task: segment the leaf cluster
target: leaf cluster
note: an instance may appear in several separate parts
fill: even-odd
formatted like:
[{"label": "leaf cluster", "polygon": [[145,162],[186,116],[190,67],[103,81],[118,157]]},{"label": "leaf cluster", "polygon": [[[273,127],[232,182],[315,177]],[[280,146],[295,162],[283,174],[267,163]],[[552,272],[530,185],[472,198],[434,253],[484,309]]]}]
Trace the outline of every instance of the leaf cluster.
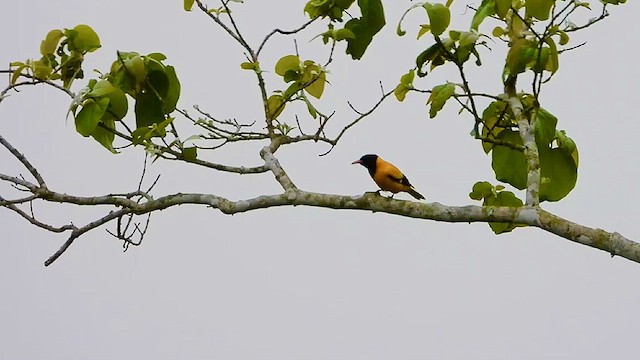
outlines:
[{"label": "leaf cluster", "polygon": [[167,59],[163,54],[157,53],[142,55],[135,52],[118,52],[117,60],[113,62],[109,73],[102,76],[100,80],[91,80],[72,104],[70,110],[75,119],[76,129],[82,136],[91,136],[106,148],[115,153],[113,143],[116,132],[116,121],[126,126],[124,119],[128,111],[128,103],[127,94],[134,101],[135,123],[134,130],[130,132],[131,142],[135,145],[145,145],[154,137],[164,138],[166,134],[166,127],[170,125],[173,119],[167,115],[175,111],[180,94],[180,84],[174,68],[162,62]]},{"label": "leaf cluster", "polygon": [[329,39],[336,41],[347,41],[346,53],[350,55],[355,60],[361,59],[374,37],[386,24],[383,6],[381,0],[358,0],[357,2],[361,15],[359,18],[353,18],[346,22],[343,28],[335,29],[333,24],[343,22],[343,16],[355,1],[353,0],[312,0],[306,3],[304,10],[311,19],[322,18],[329,18],[328,30],[321,34],[326,45]]},{"label": "leaf cluster", "polygon": [[92,28],[87,25],[80,24],[71,29],[66,29],[62,30],[56,29],[50,31],[40,45],[40,50],[41,58],[37,60],[28,60],[24,62],[14,61],[10,65],[14,69],[10,84],[15,84],[20,76],[27,76],[41,81],[58,80],[62,80],[64,88],[69,89],[74,79],[80,79],[84,77],[82,66],[85,54],[92,52],[101,47],[100,41],[98,36]]}]

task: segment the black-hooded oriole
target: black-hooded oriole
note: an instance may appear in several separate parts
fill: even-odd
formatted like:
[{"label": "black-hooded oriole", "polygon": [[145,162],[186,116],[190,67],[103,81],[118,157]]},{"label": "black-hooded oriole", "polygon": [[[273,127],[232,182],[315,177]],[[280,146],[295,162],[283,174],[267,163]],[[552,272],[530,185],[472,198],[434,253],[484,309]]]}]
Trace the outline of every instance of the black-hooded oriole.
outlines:
[{"label": "black-hooded oriole", "polygon": [[375,183],[379,186],[381,190],[388,191],[394,194],[401,192],[406,192],[408,193],[418,200],[425,199],[424,196],[417,192],[410,183],[408,179],[397,167],[374,154],[368,154],[363,156],[358,160],[355,161],[351,164],[359,164],[365,167],[368,171]]}]

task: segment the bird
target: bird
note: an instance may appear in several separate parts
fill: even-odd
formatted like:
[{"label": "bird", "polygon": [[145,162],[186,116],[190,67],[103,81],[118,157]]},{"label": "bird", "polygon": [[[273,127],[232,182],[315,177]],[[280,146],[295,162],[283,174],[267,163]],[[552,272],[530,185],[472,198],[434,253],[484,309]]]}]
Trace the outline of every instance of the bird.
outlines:
[{"label": "bird", "polygon": [[418,200],[426,198],[415,190],[407,178],[397,167],[374,154],[367,154],[358,159],[351,164],[359,164],[365,167],[374,181],[380,188],[381,190],[388,191],[392,193],[391,197],[398,192],[404,192],[408,193]]}]

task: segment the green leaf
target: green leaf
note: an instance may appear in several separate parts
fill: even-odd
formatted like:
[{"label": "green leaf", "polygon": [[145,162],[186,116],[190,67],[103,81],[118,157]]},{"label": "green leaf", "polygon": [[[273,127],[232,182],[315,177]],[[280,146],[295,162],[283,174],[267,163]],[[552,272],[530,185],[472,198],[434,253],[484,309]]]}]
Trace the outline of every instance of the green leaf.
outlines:
[{"label": "green leaf", "polygon": [[413,81],[415,77],[415,70],[411,69],[408,73],[401,76],[400,82],[394,90],[394,94],[398,101],[402,102],[405,98],[407,93],[413,88]]},{"label": "green leaf", "polygon": [[551,142],[555,139],[556,135],[556,127],[558,119],[552,114],[540,107],[537,111],[537,115],[536,120],[533,131],[534,131],[536,142],[539,147],[548,147]]},{"label": "green leaf", "polygon": [[522,38],[515,41],[509,50],[506,60],[506,66],[510,74],[514,74],[523,73],[527,67],[535,58],[537,51],[537,42]]},{"label": "green leaf", "polygon": [[21,62],[14,62],[10,63],[10,67],[12,67],[16,66],[17,68],[13,70],[13,73],[11,77],[10,84],[13,85],[15,84],[22,73],[23,70],[28,67],[28,65]]},{"label": "green leaf", "polygon": [[546,70],[548,62],[549,62],[550,51],[549,47],[544,46],[540,50],[539,55],[535,56],[534,59],[534,63],[532,67],[532,70],[537,73],[541,73],[545,70]]},{"label": "green leaf", "polygon": [[570,39],[569,35],[566,32],[559,30],[558,33],[560,37],[559,44],[562,45],[566,45],[568,42],[569,44]]},{"label": "green leaf", "polygon": [[100,80],[93,86],[91,91],[86,95],[89,97],[96,98],[107,97],[109,100],[109,105],[106,112],[119,120],[125,117],[128,110],[128,102],[125,93],[111,84],[108,80]]},{"label": "green leaf", "polygon": [[301,84],[298,82],[294,82],[283,92],[282,97],[285,99],[289,99],[300,90],[300,88]]},{"label": "green leaf", "polygon": [[450,23],[450,12],[449,8],[444,5],[439,3],[433,4],[429,3],[425,3],[423,6],[427,12],[429,18],[431,31],[433,35],[437,36],[441,34],[446,30]]},{"label": "green leaf", "polygon": [[429,98],[428,99],[427,104],[431,103],[430,112],[429,110],[430,118],[434,118],[437,114],[443,107],[449,98],[454,94],[455,90],[455,84],[451,83],[445,83],[447,84],[438,85],[433,88]]},{"label": "green leaf", "polygon": [[131,136],[132,138],[132,144],[137,145],[143,144],[149,140],[154,137],[164,138],[166,135],[166,127],[173,122],[174,118],[169,117],[165,119],[165,120],[158,124],[154,124],[150,126],[138,128],[132,132]]},{"label": "green leaf", "polygon": [[259,62],[245,62],[241,63],[241,68],[245,70],[255,70],[253,71],[259,70]]},{"label": "green leaf", "polygon": [[53,70],[50,63],[46,57],[44,57],[39,60],[33,61],[31,67],[33,71],[35,78],[42,80],[48,80],[52,74]]},{"label": "green leaf", "polygon": [[546,70],[551,72],[551,75],[555,74],[559,67],[559,56],[557,48],[555,41],[550,37],[545,38],[545,42],[549,47],[549,58],[546,64]]},{"label": "green leaf", "polygon": [[420,29],[417,35],[417,39],[419,39],[425,34],[429,32],[431,28],[429,24],[421,24],[420,27]]},{"label": "green leaf", "polygon": [[157,93],[161,99],[164,99],[168,92],[169,88],[169,82],[167,74],[163,70],[153,70],[148,72],[146,80],[147,80],[147,84],[152,91],[152,92]]},{"label": "green leaf", "polygon": [[549,18],[551,8],[554,4],[556,0],[526,0],[525,5],[526,15],[533,17],[539,20],[548,20]]},{"label": "green leaf", "polygon": [[315,108],[305,96],[304,98],[303,98],[306,104],[309,114],[315,119],[317,118],[317,111]]},{"label": "green leaf", "polygon": [[185,12],[186,11],[191,11],[194,4],[195,0],[184,0],[183,4]]},{"label": "green leaf", "polygon": [[309,0],[305,6],[304,10],[309,16],[312,19],[319,17],[325,17],[329,16],[333,20],[338,21],[342,21],[342,17],[345,10],[349,8],[354,1],[355,0]]},{"label": "green leaf", "polygon": [[125,71],[134,78],[136,83],[140,83],[144,82],[147,76],[147,71],[145,63],[143,57],[138,54],[134,53],[129,53],[132,55],[126,57],[122,62],[125,68]]},{"label": "green leaf", "polygon": [[64,35],[62,31],[58,29],[50,31],[47,35],[45,39],[41,42],[40,49],[40,53],[44,56],[50,55],[54,54],[63,35]]},{"label": "green leaf", "polygon": [[608,4],[617,5],[626,3],[626,0],[601,0],[604,4]]},{"label": "green leaf", "polygon": [[477,182],[473,185],[472,192],[469,193],[469,197],[474,200],[481,200],[488,197],[493,196],[494,188],[489,182],[483,181],[485,182]]},{"label": "green leaf", "polygon": [[269,120],[275,119],[281,114],[284,109],[286,105],[282,96],[275,94],[269,97],[267,101],[267,116]]},{"label": "green leaf", "polygon": [[[494,101],[483,111],[482,118],[482,128],[481,133],[483,138],[494,140],[497,139],[498,134],[510,123],[510,119],[507,104],[503,101]],[[482,144],[484,151],[488,154],[493,148],[493,143],[485,141],[483,141]]]},{"label": "green leaf", "polygon": [[98,36],[94,30],[90,26],[81,24],[76,26],[72,30],[66,29],[65,33],[69,40],[72,45],[72,49],[81,53],[92,52],[96,50],[101,47],[100,41]]},{"label": "green leaf", "polygon": [[344,28],[349,30],[354,34],[354,38],[347,39],[347,46],[346,53],[351,55],[354,60],[361,59],[373,38],[382,28],[385,24],[384,10],[382,5],[381,0],[358,0],[358,4],[362,16],[359,18],[353,18],[346,23]]},{"label": "green leaf", "polygon": [[304,88],[305,91],[312,96],[318,99],[322,96],[324,89],[326,81],[326,73],[320,69],[319,75],[316,73],[313,74],[313,78],[309,81],[313,81],[309,85]]},{"label": "green leaf", "polygon": [[299,72],[301,69],[301,62],[298,56],[294,55],[286,55],[278,60],[275,67],[275,71],[277,75],[283,76],[289,71]]},{"label": "green leaf", "polygon": [[[111,152],[115,154],[117,151],[113,147],[113,142],[115,138],[114,132],[104,128],[98,125],[95,129],[90,135],[98,142]],[[108,127],[110,129],[115,129],[115,121],[111,119],[103,119],[102,124],[104,127]]]},{"label": "green leaf", "polygon": [[495,0],[495,13],[502,19],[504,19],[507,15],[507,14],[510,9],[512,4],[512,0]]},{"label": "green leaf", "polygon": [[136,128],[147,127],[153,124],[158,124],[165,120],[162,101],[152,92],[144,92],[139,94],[136,100],[135,106],[136,124]]},{"label": "green leaf", "polygon": [[447,59],[446,50],[440,43],[435,43],[417,56],[416,60],[417,74],[419,77],[423,77],[427,75],[427,71],[423,71],[424,66],[431,64],[432,69],[437,66],[444,64]]},{"label": "green leaf", "polygon": [[69,89],[74,80],[78,78],[83,78],[84,76],[82,68],[83,55],[77,52],[72,52],[72,55],[70,56],[63,55],[62,59],[62,63],[60,69],[60,76],[63,82],[63,86],[68,89]]},{"label": "green leaf", "polygon": [[459,39],[460,48],[461,47],[467,47],[474,46],[480,35],[478,32],[474,31],[466,31],[464,32],[460,32]]},{"label": "green leaf", "polygon": [[575,143],[571,138],[567,136],[565,130],[556,131],[556,139],[557,147],[571,156],[577,168],[579,164],[579,156],[577,147]]},{"label": "green leaf", "polygon": [[[519,207],[523,206],[523,202],[518,198],[512,192],[508,191],[499,191],[495,197],[486,199],[483,205],[488,206],[500,206],[515,207]],[[499,234],[512,231],[514,228],[524,225],[517,225],[512,223],[494,222],[489,222],[489,227],[493,230],[495,234]]]},{"label": "green leaf", "polygon": [[342,28],[344,29],[339,29],[334,32],[334,36],[333,37],[336,41],[347,40],[355,39],[355,35],[351,30]]},{"label": "green leaf", "polygon": [[166,66],[165,71],[168,81],[168,89],[166,94],[164,98],[164,103],[165,113],[168,114],[172,112],[176,109],[177,103],[179,99],[181,91],[181,86],[173,66]]},{"label": "green leaf", "polygon": [[575,162],[571,155],[559,148],[552,149],[546,148],[539,148],[541,172],[540,201],[558,201],[565,197],[575,186],[577,179],[577,167]]},{"label": "green leaf", "polygon": [[182,150],[182,156],[185,160],[190,161],[195,161],[197,158],[197,148],[195,147],[187,147],[183,149]]},{"label": "green leaf", "polygon": [[[472,192],[468,195],[474,200],[483,200],[483,206],[508,207],[519,207],[523,206],[523,202],[510,191],[502,191],[505,187],[501,185],[494,186],[487,181],[474,183]],[[512,223],[494,222],[489,222],[490,228],[497,234],[512,231],[514,228],[525,225],[517,225]]]},{"label": "green leaf", "polygon": [[157,53],[151,53],[145,56],[148,58],[153,60],[157,62],[161,62],[167,59],[167,58],[163,53],[159,53],[155,52]]},{"label": "green leaf", "polygon": [[[527,166],[526,159],[522,151],[516,150],[503,145],[494,145],[492,153],[492,166],[497,180],[508,183],[514,187],[521,190],[526,187],[527,179]],[[502,141],[511,143],[517,145],[522,145],[522,140],[518,132],[509,129],[505,129],[498,134],[497,139]]]},{"label": "green leaf", "polygon": [[153,129],[149,127],[142,127],[135,130],[131,133],[132,140],[132,144],[135,145],[141,145],[143,144],[150,139],[153,131]]},{"label": "green leaf", "polygon": [[481,23],[489,16],[496,14],[495,7],[495,0],[483,0],[481,4],[476,11],[474,16],[472,20],[471,26],[470,28],[474,30],[478,30]]},{"label": "green leaf", "polygon": [[101,98],[96,101],[92,99],[88,99],[83,102],[81,111],[75,116],[75,123],[77,132],[86,137],[90,136],[95,130],[107,109],[109,102],[109,98]]},{"label": "green leaf", "polygon": [[108,80],[100,80],[89,84],[91,91],[86,96],[97,98],[98,97],[102,97],[108,94],[116,89]]}]

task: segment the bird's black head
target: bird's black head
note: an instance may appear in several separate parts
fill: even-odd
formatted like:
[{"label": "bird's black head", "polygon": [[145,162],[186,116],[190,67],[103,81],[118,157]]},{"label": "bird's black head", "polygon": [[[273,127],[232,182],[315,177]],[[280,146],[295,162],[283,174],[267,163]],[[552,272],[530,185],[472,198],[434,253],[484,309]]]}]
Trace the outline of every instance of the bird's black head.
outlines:
[{"label": "bird's black head", "polygon": [[374,154],[366,154],[368,155],[364,155],[358,160],[353,162],[352,164],[360,164],[366,168],[367,168],[372,177],[375,172],[376,168],[376,162],[378,158],[378,156]]}]

